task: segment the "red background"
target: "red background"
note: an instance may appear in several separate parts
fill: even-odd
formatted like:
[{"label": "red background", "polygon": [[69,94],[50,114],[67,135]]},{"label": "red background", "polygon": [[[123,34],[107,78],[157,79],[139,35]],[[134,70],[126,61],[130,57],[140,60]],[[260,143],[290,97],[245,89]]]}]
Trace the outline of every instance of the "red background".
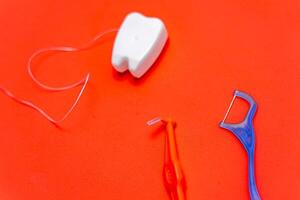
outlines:
[{"label": "red background", "polygon": [[[62,200],[107,199],[111,200],[134,199],[139,200],[168,199],[162,180],[164,134],[156,131],[158,127],[147,127],[144,122],[156,116],[171,116],[179,123],[176,131],[179,151],[187,182],[187,195],[190,200],[249,199],[247,189],[247,158],[242,146],[232,134],[218,127],[230,102],[234,89],[245,91],[254,97],[258,104],[258,111],[254,120],[257,142],[256,160],[257,182],[263,200],[291,200],[300,199],[300,159],[299,113],[300,63],[300,3],[296,0],[234,0],[222,1],[193,0],[177,1],[155,0],[125,0],[115,1],[105,0],[65,1],[51,0],[8,0],[0,2],[0,84],[20,97],[33,101],[57,118],[63,115],[76,96],[79,88],[63,93],[50,93],[39,89],[30,79],[26,70],[27,59],[36,49],[56,45],[82,45],[98,33],[107,29],[119,27],[126,14],[132,11],[138,11],[150,16],[160,17],[166,24],[169,34],[169,41],[161,57],[147,74],[141,80],[136,80],[128,73],[121,75],[114,71],[110,63],[114,34],[105,37],[97,47],[85,52],[72,54],[59,54],[40,61],[34,70],[39,79],[50,85],[58,86],[73,82],[90,72],[91,79],[78,106],[62,125],[62,129],[58,129],[34,111],[16,103],[4,95],[0,95],[0,200]],[[230,114],[229,121],[241,120],[247,108],[243,101],[238,101]]]}]

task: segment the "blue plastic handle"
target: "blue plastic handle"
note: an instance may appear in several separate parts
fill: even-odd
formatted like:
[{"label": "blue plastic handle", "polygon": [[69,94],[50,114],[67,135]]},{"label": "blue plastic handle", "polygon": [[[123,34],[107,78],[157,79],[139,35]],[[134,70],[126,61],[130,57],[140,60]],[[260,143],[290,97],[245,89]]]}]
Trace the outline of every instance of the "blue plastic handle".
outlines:
[{"label": "blue plastic handle", "polygon": [[228,130],[234,134],[240,141],[243,145],[244,146],[248,156],[248,173],[249,189],[251,200],[259,200],[261,199],[256,185],[255,176],[254,161],[255,139],[255,134],[253,126],[253,119],[256,111],[257,105],[253,98],[247,94],[243,92],[239,91],[236,90],[234,94],[234,95],[243,99],[247,101],[250,105],[249,111],[248,112],[245,118],[242,122],[238,124],[234,124],[226,123],[224,121],[220,123],[220,127],[221,127]]}]

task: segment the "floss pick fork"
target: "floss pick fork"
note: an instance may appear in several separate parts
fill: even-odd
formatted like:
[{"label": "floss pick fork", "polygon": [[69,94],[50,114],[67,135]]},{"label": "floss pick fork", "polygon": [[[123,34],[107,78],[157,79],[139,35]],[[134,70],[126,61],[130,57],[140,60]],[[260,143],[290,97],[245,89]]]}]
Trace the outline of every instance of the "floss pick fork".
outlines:
[{"label": "floss pick fork", "polygon": [[[248,159],[248,184],[251,200],[259,200],[261,199],[256,185],[255,174],[254,158],[255,148],[255,134],[253,126],[253,119],[256,111],[257,105],[253,98],[247,94],[243,92],[235,90],[234,96],[228,109],[223,120],[220,124],[220,128],[221,127],[228,130],[234,134],[239,140],[243,145],[247,153]],[[250,107],[247,114],[246,115],[245,119],[240,123],[235,124],[225,123],[225,121],[236,97],[237,97],[241,98],[249,103]]]}]

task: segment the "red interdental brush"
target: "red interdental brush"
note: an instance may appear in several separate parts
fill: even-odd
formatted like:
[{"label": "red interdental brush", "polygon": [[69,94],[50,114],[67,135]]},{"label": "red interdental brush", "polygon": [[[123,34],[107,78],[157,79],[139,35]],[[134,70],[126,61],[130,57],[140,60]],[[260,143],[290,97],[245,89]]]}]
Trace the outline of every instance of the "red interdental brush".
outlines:
[{"label": "red interdental brush", "polygon": [[186,198],[186,187],[184,175],[181,166],[178,154],[176,142],[175,135],[174,131],[176,126],[176,123],[170,119],[168,119],[164,120],[160,118],[156,118],[147,122],[148,126],[153,125],[159,122],[160,122],[165,126],[166,130],[165,149],[165,153],[163,173],[166,188],[171,200],[185,200]]}]

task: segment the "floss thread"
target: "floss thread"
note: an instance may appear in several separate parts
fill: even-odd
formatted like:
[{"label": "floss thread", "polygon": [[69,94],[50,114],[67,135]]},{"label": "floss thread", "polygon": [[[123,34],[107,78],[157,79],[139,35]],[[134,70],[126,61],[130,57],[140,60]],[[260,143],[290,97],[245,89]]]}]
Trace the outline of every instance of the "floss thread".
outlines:
[{"label": "floss thread", "polygon": [[40,113],[44,117],[53,124],[57,126],[67,118],[72,112],[77,105],[79,101],[82,96],[88,82],[90,78],[90,72],[82,79],[74,83],[60,87],[52,87],[45,84],[38,80],[34,74],[32,70],[32,63],[35,58],[44,53],[49,52],[78,52],[82,51],[87,50],[97,45],[98,40],[99,40],[104,36],[111,33],[119,31],[116,29],[109,29],[109,30],[99,33],[93,38],[84,45],[78,48],[74,47],[62,46],[43,48],[36,51],[32,54],[28,60],[27,65],[27,71],[30,77],[34,83],[38,85],[42,89],[51,92],[60,92],[69,90],[77,87],[82,86],[75,100],[72,105],[64,115],[61,119],[55,119],[48,114],[45,110],[33,103],[27,100],[22,99],[17,97],[11,92],[7,89],[1,86],[0,87],[0,91],[2,91],[5,95],[9,97],[18,103],[24,105],[33,109]]}]

